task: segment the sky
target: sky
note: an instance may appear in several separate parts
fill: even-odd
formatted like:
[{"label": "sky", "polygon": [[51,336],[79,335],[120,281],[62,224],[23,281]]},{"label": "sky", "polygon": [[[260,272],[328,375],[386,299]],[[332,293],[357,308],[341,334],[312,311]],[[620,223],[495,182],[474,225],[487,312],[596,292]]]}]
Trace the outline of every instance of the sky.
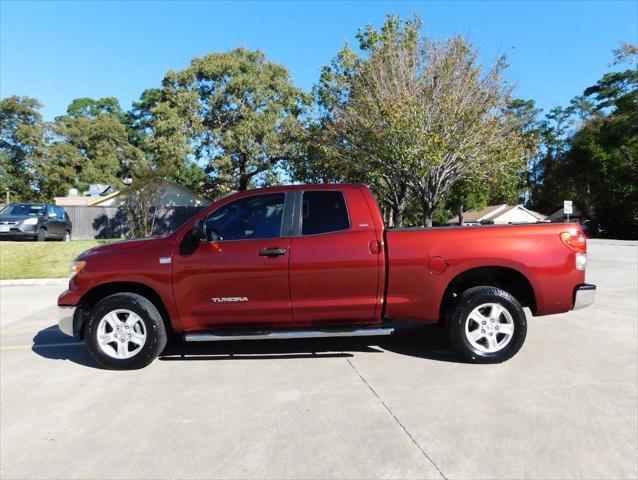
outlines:
[{"label": "sky", "polygon": [[416,11],[424,21],[423,34],[435,39],[443,39],[455,34],[462,34],[481,50],[481,60],[487,64],[501,54],[508,54],[510,67],[507,75],[517,97],[534,99],[542,109],[564,105],[610,70],[613,50],[623,41],[638,43],[638,1],[608,1],[526,2],[522,1],[380,2],[190,2],[184,1],[98,2],[12,1],[0,0],[0,96],[21,95],[36,97],[44,106],[42,113],[47,121],[63,113],[74,98],[115,96],[126,109],[145,89],[159,86],[166,71],[184,69],[192,58],[241,46],[264,51],[271,60],[288,66],[294,83],[309,91],[318,80],[321,66],[328,64],[345,42],[356,45],[355,35],[358,29],[369,24],[380,26],[387,12],[406,17]]}]

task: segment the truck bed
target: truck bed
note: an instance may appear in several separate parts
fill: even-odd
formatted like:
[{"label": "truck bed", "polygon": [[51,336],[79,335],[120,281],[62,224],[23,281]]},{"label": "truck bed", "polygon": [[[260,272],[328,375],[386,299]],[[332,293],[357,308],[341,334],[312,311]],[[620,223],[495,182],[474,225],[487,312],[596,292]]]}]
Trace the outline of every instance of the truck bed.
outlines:
[{"label": "truck bed", "polygon": [[570,231],[576,232],[580,230],[579,224],[543,224],[499,225],[457,227],[388,229],[385,233],[388,269],[385,315],[389,317],[407,318],[436,323],[440,318],[441,306],[450,285],[462,275],[492,275],[496,272],[516,272],[527,280],[534,296],[528,305],[536,316],[569,311],[572,306],[574,288],[585,282],[585,272],[574,268],[575,254],[561,241],[560,233]]}]

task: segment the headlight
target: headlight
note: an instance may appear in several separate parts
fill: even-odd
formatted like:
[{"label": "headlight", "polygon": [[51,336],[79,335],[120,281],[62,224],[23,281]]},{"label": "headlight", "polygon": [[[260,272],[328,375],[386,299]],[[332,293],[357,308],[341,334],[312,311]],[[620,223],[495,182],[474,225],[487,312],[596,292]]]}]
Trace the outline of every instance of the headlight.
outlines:
[{"label": "headlight", "polygon": [[83,269],[87,262],[83,261],[73,261],[71,265],[71,277],[75,276],[78,273]]},{"label": "headlight", "polygon": [[24,225],[36,225],[38,222],[38,218],[34,217],[26,219],[21,223]]}]

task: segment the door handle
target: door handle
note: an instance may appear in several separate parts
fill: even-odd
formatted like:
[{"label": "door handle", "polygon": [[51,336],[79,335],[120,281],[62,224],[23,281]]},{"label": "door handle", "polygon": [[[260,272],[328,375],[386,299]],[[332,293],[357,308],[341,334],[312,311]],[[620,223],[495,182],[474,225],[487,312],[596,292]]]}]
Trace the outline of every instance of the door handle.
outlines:
[{"label": "door handle", "polygon": [[259,255],[262,256],[276,256],[285,255],[286,253],[286,249],[284,248],[268,248],[264,249],[260,249],[259,251]]}]

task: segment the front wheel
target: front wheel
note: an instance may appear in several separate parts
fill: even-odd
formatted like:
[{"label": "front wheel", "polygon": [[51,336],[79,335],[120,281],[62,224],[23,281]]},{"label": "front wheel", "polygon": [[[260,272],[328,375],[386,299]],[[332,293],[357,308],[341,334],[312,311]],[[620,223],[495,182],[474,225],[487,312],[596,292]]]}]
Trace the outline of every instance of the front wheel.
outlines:
[{"label": "front wheel", "polygon": [[470,288],[461,294],[446,322],[449,337],[453,347],[462,358],[474,363],[499,363],[507,360],[514,356],[521,348],[525,340],[527,327],[525,314],[521,305],[517,299],[502,289],[486,286]]},{"label": "front wheel", "polygon": [[42,242],[46,241],[47,237],[47,230],[44,228],[40,228],[37,235],[37,241]]},{"label": "front wheel", "polygon": [[85,341],[89,353],[98,364],[105,368],[122,370],[143,368],[152,362],[165,348],[167,341],[166,330],[161,316],[154,304],[144,297],[133,293],[119,293],[104,298],[91,309],[85,328]]}]

